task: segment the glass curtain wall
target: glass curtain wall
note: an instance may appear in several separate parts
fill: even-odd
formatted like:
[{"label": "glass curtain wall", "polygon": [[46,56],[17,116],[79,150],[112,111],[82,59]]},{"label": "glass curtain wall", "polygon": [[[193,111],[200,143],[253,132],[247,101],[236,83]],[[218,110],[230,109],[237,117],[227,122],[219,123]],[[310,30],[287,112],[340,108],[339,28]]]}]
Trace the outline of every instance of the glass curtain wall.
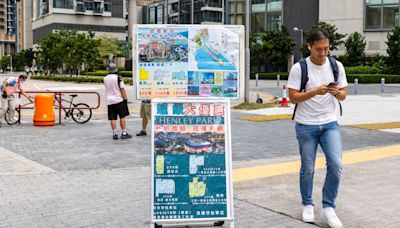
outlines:
[{"label": "glass curtain wall", "polygon": [[73,9],[74,7],[74,0],[53,0],[53,7],[56,8]]},{"label": "glass curtain wall", "polygon": [[[283,0],[251,0],[251,33],[262,33],[269,30],[279,30],[282,24],[282,20]],[[245,1],[239,0],[227,0],[227,7],[228,19],[230,24],[245,24]]]},{"label": "glass curtain wall", "polygon": [[180,0],[180,24],[190,24],[192,23],[191,18],[191,10],[192,4],[191,0]]},{"label": "glass curtain wall", "polygon": [[230,24],[245,25],[245,1],[243,0],[227,0],[227,6],[226,4],[227,9],[228,19],[228,23]]}]

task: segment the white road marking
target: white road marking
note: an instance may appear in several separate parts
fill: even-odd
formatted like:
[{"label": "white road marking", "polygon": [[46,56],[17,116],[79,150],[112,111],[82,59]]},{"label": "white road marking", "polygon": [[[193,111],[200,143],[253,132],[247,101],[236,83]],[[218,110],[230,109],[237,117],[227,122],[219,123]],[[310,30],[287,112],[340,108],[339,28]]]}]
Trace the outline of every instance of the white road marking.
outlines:
[{"label": "white road marking", "polygon": [[33,83],[33,85],[36,89],[41,90],[41,88],[35,83]]}]

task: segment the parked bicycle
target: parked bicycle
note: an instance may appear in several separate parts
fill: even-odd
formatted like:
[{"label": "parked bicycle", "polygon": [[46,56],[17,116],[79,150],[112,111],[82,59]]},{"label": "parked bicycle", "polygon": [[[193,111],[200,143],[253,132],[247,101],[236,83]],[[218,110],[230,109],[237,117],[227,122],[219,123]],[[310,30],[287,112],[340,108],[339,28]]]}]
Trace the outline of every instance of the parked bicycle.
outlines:
[{"label": "parked bicycle", "polygon": [[69,100],[63,99],[57,96],[55,96],[55,107],[57,107],[64,102],[65,103],[69,104],[68,108],[63,105],[62,104],[62,108],[65,114],[64,119],[71,117],[76,123],[83,124],[87,122],[91,119],[92,115],[92,110],[89,105],[88,105],[84,103],[78,103],[76,104],[72,101],[79,95],[75,94],[71,94],[73,95],[68,95],[72,98]]},{"label": "parked bicycle", "polygon": [[27,102],[29,103],[21,104],[16,105],[14,115],[15,116],[11,117],[10,111],[8,108],[4,117],[7,124],[9,125],[13,125],[19,123],[20,123],[21,117],[21,109],[24,107],[29,105],[33,103],[34,102]]},{"label": "parked bicycle", "polygon": [[[88,105],[84,103],[79,103],[75,104],[74,99],[79,95],[74,94],[69,96],[72,98],[69,100],[64,99],[57,96],[55,96],[55,107],[60,109],[59,104],[61,104],[61,107],[65,114],[64,119],[70,118],[71,117],[76,123],[83,124],[87,122],[91,119],[92,115],[92,110],[89,105]],[[5,116],[5,120],[9,125],[13,125],[19,123],[20,123],[21,117],[21,109],[26,106],[27,106],[32,103],[30,101],[29,103],[21,104],[17,105],[16,108],[13,119],[10,115],[9,109],[7,112]],[[62,103],[67,103],[68,105],[66,106],[62,105]]]}]

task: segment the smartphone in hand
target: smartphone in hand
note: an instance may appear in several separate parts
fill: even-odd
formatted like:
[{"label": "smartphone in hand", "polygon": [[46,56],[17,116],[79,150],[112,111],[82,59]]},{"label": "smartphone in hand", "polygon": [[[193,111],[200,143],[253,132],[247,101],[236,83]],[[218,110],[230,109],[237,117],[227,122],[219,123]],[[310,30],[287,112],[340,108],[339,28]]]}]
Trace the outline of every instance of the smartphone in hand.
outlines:
[{"label": "smartphone in hand", "polygon": [[327,87],[331,87],[337,85],[337,83],[336,82],[332,82],[328,84]]}]

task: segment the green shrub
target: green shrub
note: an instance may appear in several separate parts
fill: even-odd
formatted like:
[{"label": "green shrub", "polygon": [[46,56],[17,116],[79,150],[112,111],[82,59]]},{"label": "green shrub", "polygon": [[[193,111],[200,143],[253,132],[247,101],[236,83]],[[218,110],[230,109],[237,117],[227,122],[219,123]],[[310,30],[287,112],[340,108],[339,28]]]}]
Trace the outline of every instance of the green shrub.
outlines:
[{"label": "green shrub", "polygon": [[[71,81],[69,82],[86,83],[88,82],[93,83],[103,83],[103,78],[87,77],[71,77],[53,76],[32,76],[31,79],[40,80],[62,81],[66,82]],[[124,78],[123,81],[127,84],[133,85],[133,80],[129,78]]]},{"label": "green shrub", "polygon": [[356,66],[352,67],[345,67],[345,70],[346,74],[383,74],[382,69],[379,68],[375,66]]},{"label": "green shrub", "polygon": [[108,75],[108,71],[106,70],[97,70],[99,71],[91,72],[87,72],[86,76],[87,75],[92,76],[104,76]]},{"label": "green shrub", "polygon": [[340,55],[337,57],[336,58],[337,60],[341,62],[344,66],[348,66],[350,65],[349,60],[349,59],[348,55],[344,54],[345,55]]},{"label": "green shrub", "polygon": [[346,75],[348,83],[353,83],[355,78],[358,78],[358,82],[361,83],[379,83],[381,82],[381,78],[385,78],[385,83],[400,83],[400,75],[396,75],[376,74],[371,75],[363,74],[347,74],[349,75]]},{"label": "green shrub", "polygon": [[[99,71],[91,72],[86,72],[86,75],[93,76],[105,76],[109,74],[107,70],[97,70]],[[132,77],[132,71],[120,71],[117,73],[123,77]]]},{"label": "green shrub", "polygon": [[387,57],[378,53],[375,53],[371,54],[366,54],[364,57],[364,64],[368,66],[372,66],[376,63],[381,62],[385,63],[387,58]]},{"label": "green shrub", "polygon": [[123,77],[132,77],[132,71],[120,71],[117,73]]}]

